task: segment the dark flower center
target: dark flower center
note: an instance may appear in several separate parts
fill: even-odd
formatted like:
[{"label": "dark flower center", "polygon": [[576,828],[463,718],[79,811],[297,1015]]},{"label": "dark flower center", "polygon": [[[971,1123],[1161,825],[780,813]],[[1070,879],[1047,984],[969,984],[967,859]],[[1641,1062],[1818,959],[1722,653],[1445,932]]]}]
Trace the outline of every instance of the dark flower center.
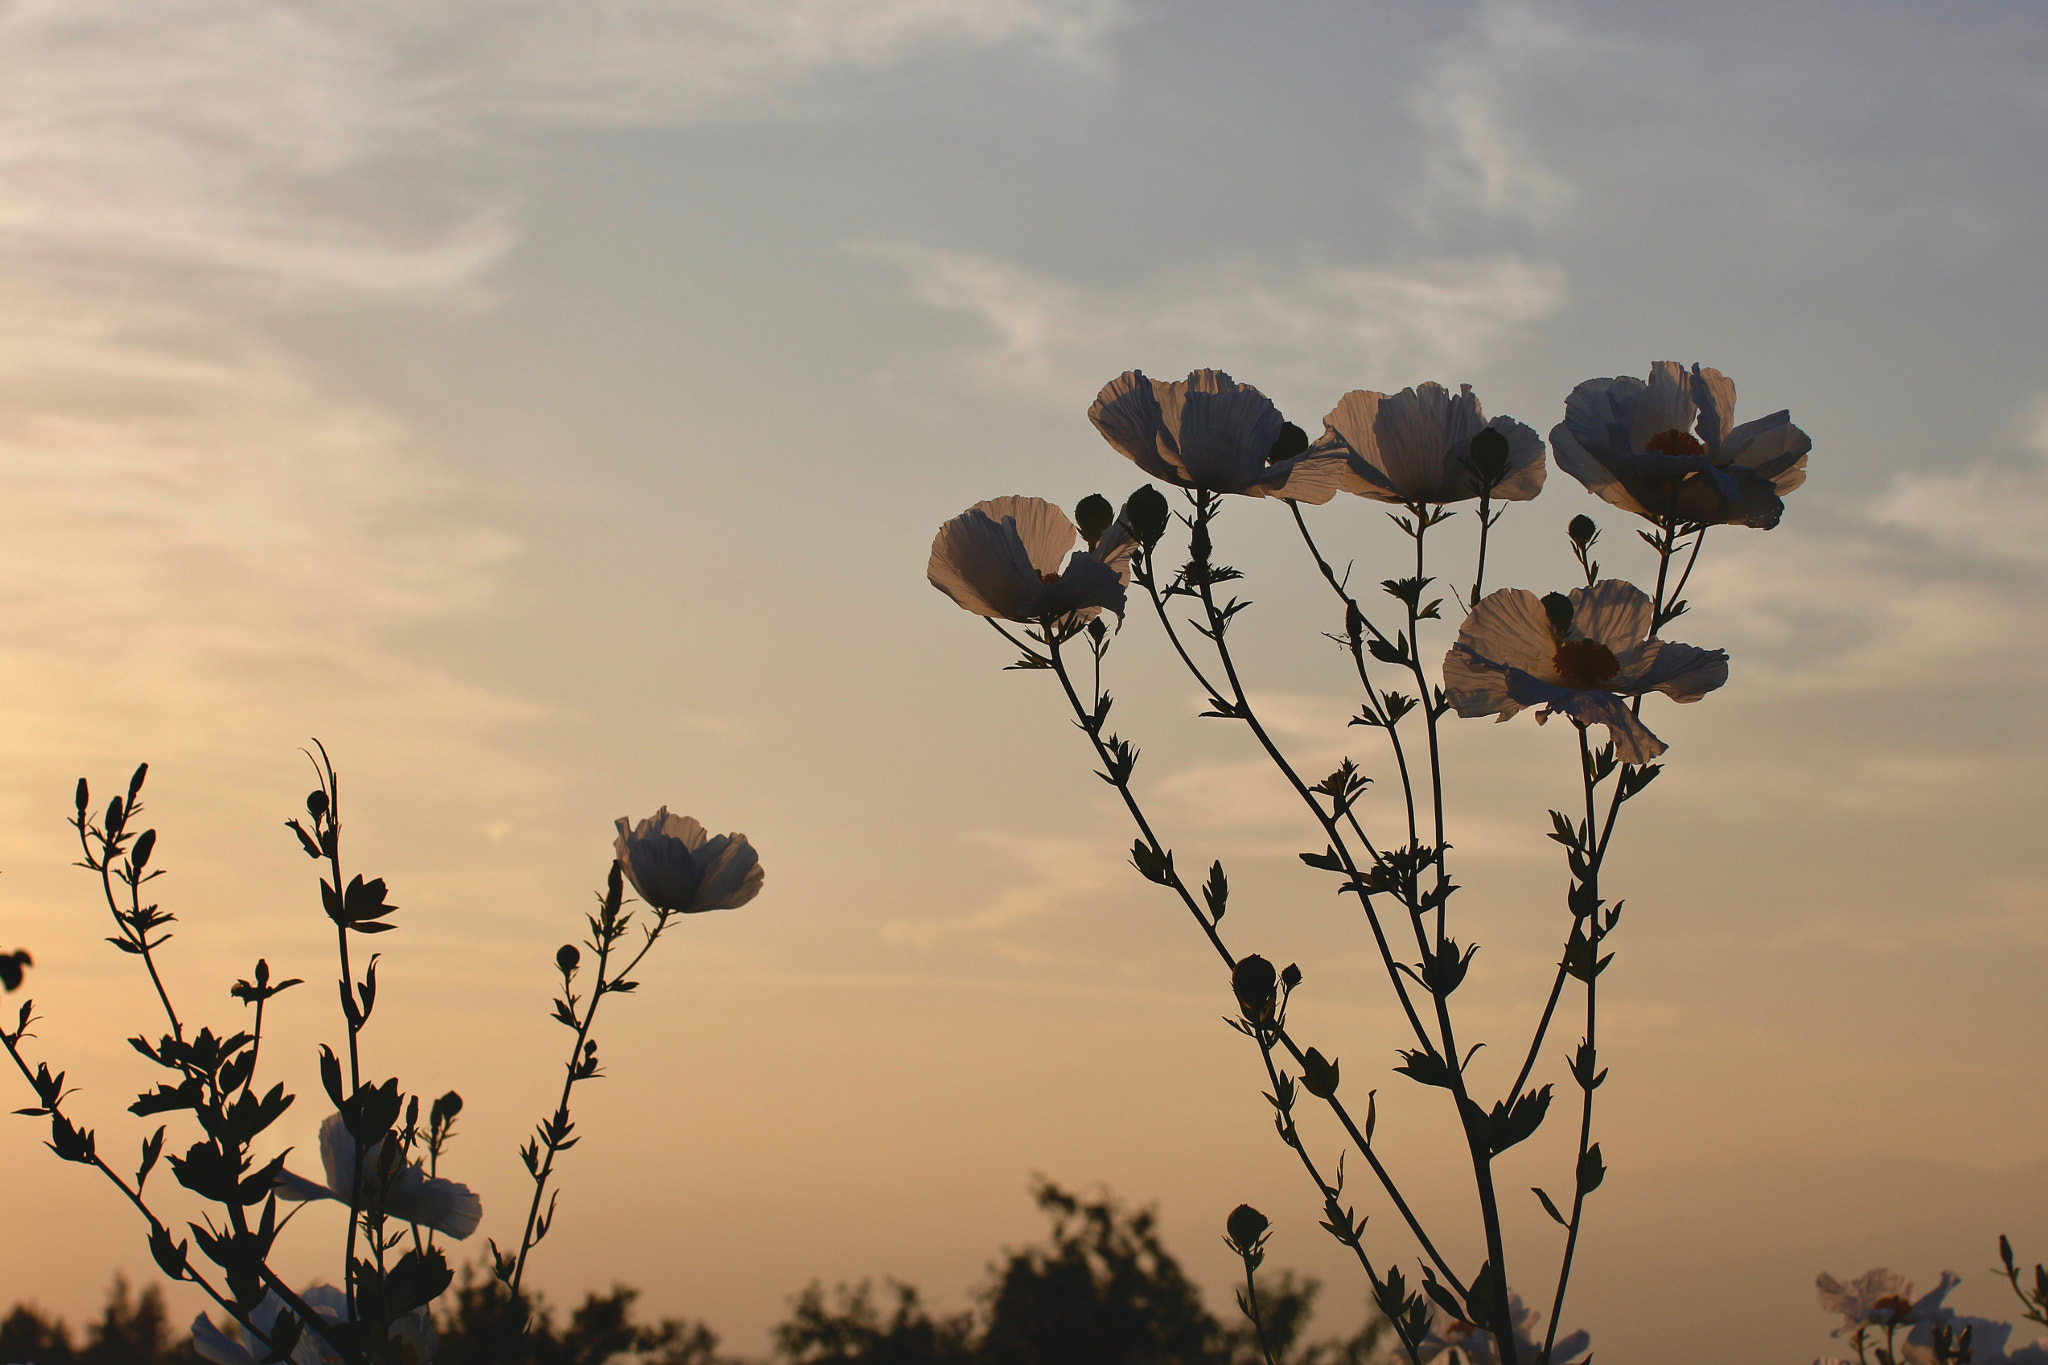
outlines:
[{"label": "dark flower center", "polygon": [[1894,1294],[1879,1298],[1872,1306],[1872,1315],[1874,1319],[1899,1323],[1906,1321],[1911,1316],[1912,1304],[1906,1297]]},{"label": "dark flower center", "polygon": [[1054,572],[1045,572],[1041,571],[1039,575],[1042,584],[1053,584],[1059,582],[1061,575]]},{"label": "dark flower center", "polygon": [[1660,433],[1650,438],[1645,444],[1645,451],[1673,455],[1704,455],[1707,447],[1695,437],[1685,431],[1673,429]]},{"label": "dark flower center", "polygon": [[1552,662],[1565,686],[1580,689],[1601,688],[1618,674],[1620,667],[1616,656],[1608,647],[1596,640],[1580,639],[1560,644],[1554,654]]}]

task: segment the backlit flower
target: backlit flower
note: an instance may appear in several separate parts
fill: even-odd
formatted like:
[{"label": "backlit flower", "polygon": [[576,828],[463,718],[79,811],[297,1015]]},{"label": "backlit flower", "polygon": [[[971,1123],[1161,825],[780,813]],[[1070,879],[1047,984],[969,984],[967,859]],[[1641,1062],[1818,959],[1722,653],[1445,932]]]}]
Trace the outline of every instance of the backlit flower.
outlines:
[{"label": "backlit flower", "polygon": [[1110,528],[1094,551],[1074,548],[1079,533],[1061,508],[1038,498],[1012,496],[983,501],[942,525],[932,543],[927,580],[965,609],[981,616],[1020,622],[1038,622],[1052,617],[1067,625],[1085,624],[1106,609],[1123,614],[1130,556],[1137,547],[1120,521]]},{"label": "backlit flower", "polygon": [[659,911],[688,913],[737,908],[754,899],[765,882],[757,854],[743,834],[710,835],[696,819],[671,814],[664,806],[652,817],[633,827],[625,816],[617,819],[616,855],[624,873],[642,900]]},{"label": "backlit flower", "polygon": [[1831,1335],[1840,1336],[1862,1326],[1884,1327],[1916,1324],[1931,1314],[1943,1311],[1940,1306],[1947,1293],[1960,1281],[1952,1272],[1944,1272],[1939,1286],[1918,1300],[1913,1299],[1911,1283],[1902,1276],[1886,1268],[1876,1268],[1846,1284],[1823,1272],[1815,1281],[1822,1310],[1840,1314],[1843,1320]]},{"label": "backlit flower", "polygon": [[1440,384],[1426,383],[1393,395],[1358,390],[1345,395],[1325,418],[1325,435],[1310,449],[1315,453],[1341,453],[1347,460],[1346,490],[1381,501],[1408,504],[1439,504],[1477,498],[1485,487],[1480,466],[1476,465],[1473,438],[1486,429],[1497,432],[1503,444],[1495,450],[1506,462],[1490,495],[1494,500],[1528,500],[1541,492],[1545,474],[1543,439],[1535,430],[1506,416],[1486,420],[1480,403],[1467,384],[1454,394]]},{"label": "backlit flower", "polygon": [[1647,596],[1626,581],[1604,580],[1592,586],[1541,598],[1523,589],[1502,589],[1486,596],[1466,620],[1444,663],[1444,682],[1449,700],[1462,717],[1493,715],[1504,721],[1525,707],[1542,705],[1537,721],[1562,713],[1582,726],[1605,725],[1622,762],[1643,764],[1667,748],[1635,717],[1625,699],[1655,690],[1687,703],[1722,685],[1728,676],[1725,652],[1648,638],[1653,608]]},{"label": "backlit flower", "polygon": [[1185,488],[1286,499],[1317,504],[1328,502],[1348,477],[1344,456],[1327,452],[1304,452],[1273,460],[1285,423],[1274,404],[1254,387],[1237,383],[1225,372],[1207,369],[1192,371],[1184,382],[1162,382],[1130,370],[1104,386],[1087,414],[1107,441],[1152,477]]},{"label": "backlit flower", "polygon": [[1606,502],[1654,520],[1705,525],[1736,524],[1767,529],[1777,525],[1783,510],[1782,496],[1803,484],[1811,439],[1782,411],[1738,426],[1733,422],[1736,394],[1733,382],[1715,370],[1693,366],[1689,375],[1677,362],[1656,362],[1646,382],[1629,376],[1584,381],[1568,397],[1565,420],[1550,433],[1557,464]]},{"label": "backlit flower", "polygon": [[[258,1345],[229,1335],[202,1313],[193,1320],[191,1331],[193,1346],[200,1358],[218,1365],[257,1365],[269,1353]],[[410,1365],[425,1365],[436,1357],[436,1337],[428,1308],[423,1306],[406,1313],[391,1324],[390,1336],[398,1346],[398,1358]],[[347,1319],[346,1293],[328,1284],[313,1284],[299,1296],[325,1322],[339,1324]],[[339,1365],[342,1359],[312,1330],[306,1329],[289,1357],[291,1365]],[[248,1313],[258,1330],[269,1337],[286,1305],[271,1291]]]},{"label": "backlit flower", "polygon": [[[1431,1325],[1418,1354],[1426,1365],[1497,1365],[1498,1356],[1493,1335],[1469,1322],[1450,1317],[1440,1307],[1432,1305]],[[1510,1312],[1519,1360],[1530,1363],[1540,1358],[1541,1344],[1536,1330],[1541,1316],[1516,1294],[1510,1293]],[[1550,1358],[1554,1365],[1573,1365],[1590,1344],[1590,1335],[1582,1330],[1559,1338]]]},{"label": "backlit flower", "polygon": [[428,1176],[417,1162],[406,1163],[397,1170],[378,1202],[375,1188],[384,1142],[375,1143],[364,1152],[362,1163],[366,1198],[352,1201],[356,1163],[356,1143],[339,1114],[331,1114],[322,1122],[319,1134],[319,1151],[326,1180],[324,1184],[286,1171],[279,1173],[275,1187],[279,1196],[294,1201],[330,1199],[367,1208],[379,1202],[387,1216],[434,1229],[459,1240],[473,1234],[481,1215],[480,1199],[468,1187],[454,1181]]}]

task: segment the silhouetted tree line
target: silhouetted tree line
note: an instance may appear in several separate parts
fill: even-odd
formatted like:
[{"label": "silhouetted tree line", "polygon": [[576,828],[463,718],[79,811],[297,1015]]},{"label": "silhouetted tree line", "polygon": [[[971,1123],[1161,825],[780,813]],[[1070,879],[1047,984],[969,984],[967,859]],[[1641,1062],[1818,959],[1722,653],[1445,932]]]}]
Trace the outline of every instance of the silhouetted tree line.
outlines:
[{"label": "silhouetted tree line", "polygon": [[[791,1317],[774,1330],[774,1361],[786,1365],[1264,1365],[1254,1333],[1235,1306],[1220,1320],[1163,1245],[1152,1212],[1125,1210],[1109,1198],[1091,1201],[1044,1182],[1035,1197],[1053,1222],[1050,1244],[1007,1254],[969,1312],[934,1317],[911,1285],[809,1286],[793,1300]],[[638,1291],[623,1287],[590,1296],[561,1322],[546,1303],[515,1301],[495,1278],[471,1270],[450,1296],[437,1320],[440,1365],[744,1365],[719,1351],[718,1337],[703,1324],[675,1319],[645,1324],[633,1314]],[[134,1297],[118,1278],[104,1314],[76,1347],[66,1326],[18,1305],[0,1327],[0,1361],[55,1365],[188,1365],[199,1360],[181,1331],[175,1343],[155,1288]],[[1260,1306],[1270,1345],[1281,1365],[1359,1365],[1383,1359],[1386,1323],[1375,1314],[1350,1336],[1312,1341],[1307,1332],[1318,1283],[1281,1271],[1260,1285]]]}]

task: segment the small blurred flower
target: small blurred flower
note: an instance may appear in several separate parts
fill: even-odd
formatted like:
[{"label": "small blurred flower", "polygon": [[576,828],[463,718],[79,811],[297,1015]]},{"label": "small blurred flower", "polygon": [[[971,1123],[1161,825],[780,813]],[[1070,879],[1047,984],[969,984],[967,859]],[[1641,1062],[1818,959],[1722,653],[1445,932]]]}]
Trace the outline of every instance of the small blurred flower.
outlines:
[{"label": "small blurred flower", "polygon": [[[1489,475],[1498,475],[1490,494],[1493,500],[1528,500],[1540,493],[1545,475],[1543,439],[1534,429],[1503,415],[1488,422],[1469,385],[1461,385],[1456,394],[1433,382],[1390,395],[1361,390],[1346,394],[1325,418],[1325,434],[1310,451],[1343,455],[1347,462],[1346,490],[1379,501],[1406,504],[1441,504],[1480,497]],[[1475,448],[1474,439],[1487,430],[1496,433],[1501,442],[1483,441]]]},{"label": "small blurred flower", "polygon": [[1621,699],[1659,690],[1681,702],[1694,701],[1727,681],[1727,654],[1649,638],[1652,609],[1648,596],[1627,582],[1606,579],[1592,586],[1541,598],[1523,589],[1502,589],[1486,596],[1462,625],[1457,643],[1445,656],[1444,681],[1449,700],[1462,717],[1496,716],[1504,721],[1527,706],[1543,705],[1538,722],[1560,713],[1582,725],[1605,725],[1622,762],[1642,765],[1666,749]]},{"label": "small blurred flower", "polygon": [[1585,381],[1568,396],[1565,419],[1550,434],[1558,465],[1607,502],[1655,521],[1708,525],[1737,524],[1766,529],[1776,526],[1783,511],[1782,496],[1803,484],[1811,440],[1783,411],[1737,426],[1733,424],[1735,385],[1719,372],[1694,365],[1689,375],[1679,363],[1666,361],[1653,365],[1647,382],[1628,376]]},{"label": "small blurred flower", "polygon": [[757,855],[744,834],[709,835],[694,818],[672,815],[664,806],[651,818],[631,827],[626,817],[617,818],[615,847],[618,863],[642,900],[659,911],[688,913],[737,908],[751,901],[762,888],[765,876]]},{"label": "small blurred flower", "polygon": [[1888,1269],[1878,1267],[1845,1285],[1825,1272],[1816,1277],[1816,1285],[1821,1309],[1841,1314],[1843,1322],[1831,1335],[1840,1336],[1862,1326],[1884,1327],[1916,1324],[1931,1314],[1942,1312],[1941,1304],[1947,1293],[1959,1283],[1959,1276],[1945,1271],[1938,1286],[1916,1302],[1912,1297],[1912,1286],[1904,1277]]},{"label": "small blurred flower", "polygon": [[[1432,1304],[1431,1325],[1418,1354],[1426,1365],[1497,1365],[1496,1343],[1490,1334],[1471,1323],[1452,1317]],[[1536,1331],[1541,1316],[1511,1292],[1510,1310],[1519,1361],[1533,1362],[1540,1358],[1542,1344]],[[1550,1359],[1553,1365],[1574,1365],[1590,1344],[1590,1335],[1583,1330],[1562,1337],[1555,1343]]]},{"label": "small blurred flower", "polygon": [[1184,382],[1156,382],[1138,371],[1128,371],[1104,386],[1087,414],[1107,441],[1152,477],[1180,487],[1314,503],[1327,503],[1348,477],[1342,454],[1304,452],[1273,459],[1287,424],[1271,401],[1252,386],[1239,384],[1222,371],[1204,369],[1191,372]]},{"label": "small blurred flower", "polygon": [[[381,1206],[388,1216],[431,1228],[459,1240],[472,1234],[480,1221],[481,1207],[478,1196],[461,1183],[427,1175],[417,1163],[408,1163],[401,1167],[383,1194]],[[280,1197],[295,1201],[333,1199],[345,1204],[352,1203],[356,1145],[339,1114],[331,1114],[320,1124],[319,1149],[326,1181],[325,1185],[285,1170],[277,1176],[275,1188]],[[366,1186],[375,1182],[383,1146],[382,1140],[365,1150],[362,1163]]]},{"label": "small blurred flower", "polygon": [[1073,550],[1078,535],[1073,524],[1059,507],[1038,498],[1012,496],[983,501],[942,525],[933,541],[927,580],[965,609],[981,616],[1027,623],[1058,617],[1062,625],[1081,626],[1105,609],[1123,614],[1130,557],[1137,547],[1121,520],[1106,530],[1094,550]]},{"label": "small blurred flower", "polygon": [[[205,1314],[195,1317],[191,1329],[193,1347],[200,1358],[218,1365],[257,1365],[269,1353],[216,1327]],[[427,1306],[410,1311],[392,1324],[390,1335],[399,1347],[399,1359],[411,1365],[427,1365],[435,1359],[437,1340]],[[326,1323],[341,1323],[347,1318],[346,1294],[341,1290],[327,1284],[314,1284],[300,1296]],[[305,1330],[289,1358],[291,1365],[341,1365],[342,1358],[311,1330]],[[268,1337],[285,1306],[275,1293],[268,1293],[249,1314],[259,1331]]]}]

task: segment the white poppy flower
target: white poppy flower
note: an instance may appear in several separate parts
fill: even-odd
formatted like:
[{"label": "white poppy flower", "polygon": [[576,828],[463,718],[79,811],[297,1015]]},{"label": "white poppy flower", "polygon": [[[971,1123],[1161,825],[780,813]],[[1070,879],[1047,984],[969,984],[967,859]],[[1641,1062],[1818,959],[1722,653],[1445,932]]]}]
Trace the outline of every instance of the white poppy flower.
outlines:
[{"label": "white poppy flower", "polygon": [[[459,1182],[428,1176],[417,1162],[404,1164],[383,1194],[381,1206],[387,1216],[434,1229],[459,1240],[472,1234],[480,1221],[481,1205],[477,1195]],[[332,1114],[322,1121],[319,1133],[319,1148],[326,1184],[283,1171],[275,1178],[277,1195],[297,1202],[331,1198],[349,1205],[354,1184],[356,1143],[339,1114]],[[383,1141],[368,1148],[362,1162],[367,1186],[375,1181]],[[372,1202],[366,1198],[360,1205],[366,1207]]]},{"label": "white poppy flower", "polygon": [[1328,502],[1348,477],[1343,455],[1310,451],[1275,461],[1271,458],[1286,423],[1273,403],[1254,387],[1237,383],[1225,372],[1207,369],[1192,371],[1184,382],[1161,382],[1129,370],[1103,387],[1087,415],[1107,441],[1152,477],[1180,487],[1320,504]]},{"label": "white poppy flower", "polygon": [[[1450,1316],[1433,1304],[1431,1324],[1418,1353],[1425,1365],[1496,1365],[1498,1358],[1494,1336],[1470,1323]],[[1532,1363],[1540,1356],[1542,1343],[1536,1330],[1541,1316],[1511,1291],[1510,1310],[1519,1360]],[[1582,1329],[1560,1338],[1554,1345],[1551,1360],[1554,1365],[1572,1365],[1590,1345],[1590,1335]]]},{"label": "white poppy flower", "polygon": [[1311,453],[1337,453],[1347,457],[1347,491],[1381,501],[1405,504],[1439,504],[1478,498],[1483,485],[1469,458],[1472,438],[1491,428],[1507,442],[1507,473],[1489,494],[1493,500],[1516,501],[1536,497],[1544,484],[1544,444],[1537,431],[1504,415],[1488,421],[1470,385],[1461,385],[1456,394],[1433,382],[1392,395],[1360,390],[1346,394],[1325,418],[1325,433],[1311,449]]},{"label": "white poppy flower", "polygon": [[1647,518],[1704,525],[1737,524],[1766,529],[1776,526],[1783,511],[1782,496],[1803,484],[1811,439],[1782,411],[1738,426],[1734,424],[1735,385],[1719,372],[1694,365],[1689,375],[1676,361],[1653,364],[1647,383],[1630,376],[1589,380],[1577,386],[1567,400],[1566,418],[1550,434],[1558,465],[1607,502]]},{"label": "white poppy flower", "polygon": [[765,877],[757,855],[744,834],[710,835],[696,819],[671,814],[664,805],[655,815],[633,827],[625,816],[616,820],[615,852],[623,872],[643,901],[657,910],[686,913],[737,908],[751,901],[760,891]]},{"label": "white poppy flower", "polygon": [[1462,717],[1493,715],[1504,721],[1525,707],[1543,705],[1538,722],[1560,713],[1580,724],[1606,726],[1621,761],[1642,765],[1667,748],[1640,722],[1623,699],[1660,690],[1680,702],[1694,701],[1727,681],[1726,653],[1648,638],[1653,610],[1649,598],[1633,585],[1617,580],[1604,580],[1592,586],[1542,598],[1523,589],[1502,589],[1486,596],[1466,620],[1444,663],[1444,684],[1451,703]]},{"label": "white poppy flower", "polygon": [[1876,1268],[1845,1284],[1824,1272],[1815,1281],[1822,1310],[1840,1314],[1844,1321],[1831,1335],[1840,1336],[1862,1326],[1911,1325],[1931,1314],[1947,1311],[1940,1306],[1947,1293],[1960,1281],[1958,1276],[1945,1271],[1938,1286],[1918,1301],[1913,1300],[1911,1283],[1902,1276],[1886,1268]]},{"label": "white poppy flower", "polygon": [[[203,1313],[192,1322],[191,1335],[196,1354],[215,1365],[257,1365],[268,1353],[216,1327]],[[391,1325],[390,1336],[400,1344],[401,1359],[423,1365],[435,1359],[437,1341],[428,1307],[423,1306],[406,1313]],[[314,1284],[300,1295],[304,1303],[328,1323],[342,1323],[347,1317],[346,1295],[342,1290],[326,1284]],[[341,1365],[341,1359],[313,1330],[304,1330],[290,1357],[291,1365]],[[285,1307],[281,1299],[271,1291],[249,1313],[259,1331],[268,1336]]]},{"label": "white poppy flower", "polygon": [[1028,623],[1057,618],[1062,625],[1084,624],[1106,609],[1123,615],[1130,558],[1137,545],[1119,521],[1106,532],[1094,551],[1074,548],[1079,532],[1061,508],[1038,498],[1012,496],[983,501],[942,525],[933,541],[927,579],[963,608],[981,616]]}]

